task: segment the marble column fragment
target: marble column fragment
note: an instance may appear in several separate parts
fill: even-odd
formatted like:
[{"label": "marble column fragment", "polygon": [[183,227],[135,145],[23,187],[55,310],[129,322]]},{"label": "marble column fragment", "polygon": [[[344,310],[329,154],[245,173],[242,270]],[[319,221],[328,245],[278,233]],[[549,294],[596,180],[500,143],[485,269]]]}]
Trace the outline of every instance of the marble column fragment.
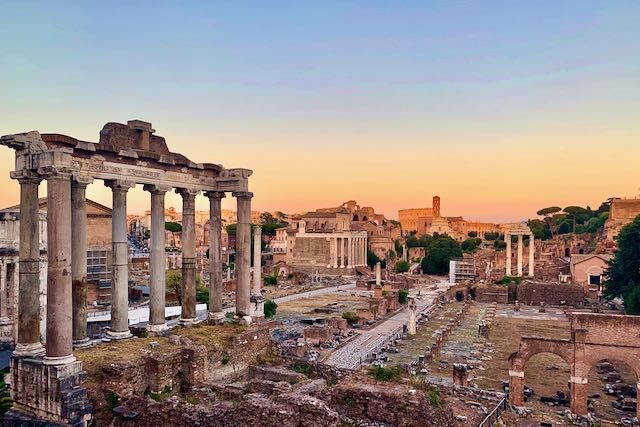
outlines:
[{"label": "marble column fragment", "polygon": [[518,238],[517,259],[517,272],[518,276],[522,276],[523,274],[523,235],[519,233]]},{"label": "marble column fragment", "polygon": [[264,302],[265,298],[263,297],[261,292],[262,272],[262,252],[261,248],[262,236],[262,229],[260,225],[256,225],[254,228],[254,236],[253,243],[254,247],[253,266],[253,285],[250,298],[251,304],[251,317],[264,317]]},{"label": "marble column fragment", "polygon": [[[208,192],[204,194],[209,198],[210,204],[209,249],[210,273],[210,279],[208,317],[211,322],[219,323],[224,321],[224,316],[222,304],[223,290],[222,248],[222,230],[221,207],[221,201],[225,196],[225,192]],[[230,268],[227,275],[230,276]]]},{"label": "marble column fragment", "polygon": [[237,219],[236,242],[236,315],[250,322],[250,264],[251,258],[250,254],[251,246],[251,199],[254,193],[246,192],[234,192],[233,195],[237,200]]},{"label": "marble column fragment", "polygon": [[108,338],[114,340],[130,338],[133,334],[129,331],[128,320],[128,252],[127,225],[127,191],[136,184],[119,180],[105,181],[105,185],[111,188],[113,200],[112,207],[112,259],[111,318],[111,329],[106,334]]},{"label": "marble column fragment", "polygon": [[150,315],[148,329],[152,332],[160,332],[168,329],[166,322],[165,310],[166,302],[166,256],[165,249],[166,245],[165,222],[165,194],[171,188],[154,185],[145,185],[144,190],[150,192],[151,218],[150,243],[150,298],[149,305]]},{"label": "marble column fragment", "polygon": [[14,355],[19,356],[32,356],[44,353],[44,348],[40,340],[40,292],[39,265],[40,261],[39,232],[38,188],[41,178],[36,176],[23,175],[16,178],[20,184],[20,225],[19,260],[19,286],[17,326],[18,327],[17,342]]},{"label": "marble column fragment", "polygon": [[47,287],[46,351],[43,364],[59,365],[71,363],[76,360],[73,354],[72,302],[71,241],[72,236],[71,221],[71,187],[70,174],[62,172],[55,172],[47,177],[47,242],[48,250]]},{"label": "marble column fragment", "polygon": [[73,317],[73,348],[82,348],[91,344],[87,335],[87,227],[86,188],[94,180],[89,177],[75,177],[71,183],[71,245],[72,295]]},{"label": "marble column fragment", "polygon": [[177,189],[176,192],[182,196],[183,203],[182,216],[182,233],[181,237],[182,245],[182,311],[180,323],[184,325],[190,325],[197,323],[196,304],[196,253],[195,230],[195,198],[199,191],[184,189]]},{"label": "marble column fragment", "polygon": [[512,263],[512,259],[511,236],[509,233],[505,233],[505,237],[504,237],[506,245],[506,250],[505,271],[505,275],[510,276],[512,273],[511,265]]}]

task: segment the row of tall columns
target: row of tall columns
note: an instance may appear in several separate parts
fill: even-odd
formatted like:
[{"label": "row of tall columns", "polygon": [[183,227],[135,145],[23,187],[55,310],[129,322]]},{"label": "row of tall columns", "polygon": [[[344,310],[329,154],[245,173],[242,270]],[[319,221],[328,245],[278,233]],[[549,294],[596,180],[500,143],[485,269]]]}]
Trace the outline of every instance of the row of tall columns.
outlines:
[{"label": "row of tall columns", "polygon": [[[506,261],[505,265],[506,269],[505,274],[508,276],[512,274],[512,244],[511,239],[512,235],[508,233],[505,233],[506,251]],[[523,257],[524,235],[518,233],[517,254],[517,276],[523,276]],[[534,275],[534,262],[535,246],[533,234],[529,234],[529,244],[528,253],[529,257],[528,266],[528,276],[533,277]]]},{"label": "row of tall columns", "polygon": [[[40,312],[39,231],[38,192],[41,176],[24,173],[17,177],[20,184],[20,228],[17,331],[16,356],[33,356],[45,353],[44,364],[64,364],[74,362],[73,347],[88,346],[86,298],[87,291],[86,264],[87,243],[86,188],[93,179],[75,176],[61,171],[49,171],[47,177],[47,232],[48,248],[46,349],[40,341]],[[131,337],[128,322],[128,276],[127,191],[136,184],[118,180],[104,182],[112,191],[112,287],[111,328],[107,335],[111,340]],[[164,197],[169,188],[153,185],[145,185],[145,190],[151,194],[150,330],[156,332],[166,329],[165,312],[165,266]],[[185,189],[176,189],[183,199],[182,324],[191,324],[196,321],[195,300],[195,198],[197,191]],[[250,222],[252,193],[242,192],[233,194],[238,200],[238,213],[237,266],[239,270],[236,299],[237,313],[243,317],[249,314],[250,272]],[[222,318],[221,203],[224,193],[210,192],[211,217],[210,246],[211,264],[210,317]]]},{"label": "row of tall columns", "polygon": [[332,254],[332,262],[330,266],[333,268],[351,268],[366,265],[367,261],[366,256],[366,238],[362,237],[333,237],[330,242],[331,246],[330,250]]}]

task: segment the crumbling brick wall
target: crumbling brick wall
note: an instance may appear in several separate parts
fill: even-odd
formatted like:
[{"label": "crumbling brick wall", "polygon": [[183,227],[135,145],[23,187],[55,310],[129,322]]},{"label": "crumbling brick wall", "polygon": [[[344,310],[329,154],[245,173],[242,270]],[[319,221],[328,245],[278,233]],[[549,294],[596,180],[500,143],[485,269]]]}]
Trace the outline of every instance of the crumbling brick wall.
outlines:
[{"label": "crumbling brick wall", "polygon": [[509,291],[507,286],[497,285],[477,285],[475,292],[475,300],[478,302],[487,303],[496,302],[502,304],[507,304],[509,301]]}]

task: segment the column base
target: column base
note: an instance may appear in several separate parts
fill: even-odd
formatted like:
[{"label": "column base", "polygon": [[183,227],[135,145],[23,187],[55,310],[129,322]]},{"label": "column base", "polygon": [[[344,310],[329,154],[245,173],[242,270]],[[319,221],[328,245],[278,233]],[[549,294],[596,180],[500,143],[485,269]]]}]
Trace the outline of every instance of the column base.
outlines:
[{"label": "column base", "polygon": [[89,347],[93,346],[91,340],[87,337],[82,339],[73,341],[73,348],[76,349],[80,349]]},{"label": "column base", "polygon": [[41,356],[45,354],[45,349],[41,342],[36,343],[24,344],[18,343],[14,351],[13,352],[13,356],[18,357],[28,357]]},{"label": "column base", "polygon": [[57,366],[66,365],[73,363],[77,360],[73,354],[72,354],[64,356],[56,357],[45,356],[42,360],[43,365],[53,365]]},{"label": "column base", "polygon": [[221,324],[225,322],[226,318],[225,314],[222,312],[214,312],[216,313],[209,312],[208,315],[208,322],[211,324]]},{"label": "column base", "polygon": [[160,333],[168,330],[169,328],[166,323],[162,323],[164,324],[157,324],[155,325],[149,324],[147,328],[149,332],[158,333]]},{"label": "column base", "polygon": [[11,393],[14,403],[12,410],[5,415],[5,421],[2,425],[54,425],[80,427],[87,426],[91,418],[92,409],[88,400],[86,390],[82,386],[87,374],[82,369],[82,362],[76,361],[61,365],[51,365],[44,363],[43,359],[24,357],[13,357],[10,362],[11,370]]},{"label": "column base", "polygon": [[200,321],[198,318],[180,318],[178,323],[183,326],[192,326],[197,324],[201,322]]},{"label": "column base", "polygon": [[129,330],[119,332],[110,330],[106,332],[106,337],[111,340],[121,340],[130,338],[133,336]]}]

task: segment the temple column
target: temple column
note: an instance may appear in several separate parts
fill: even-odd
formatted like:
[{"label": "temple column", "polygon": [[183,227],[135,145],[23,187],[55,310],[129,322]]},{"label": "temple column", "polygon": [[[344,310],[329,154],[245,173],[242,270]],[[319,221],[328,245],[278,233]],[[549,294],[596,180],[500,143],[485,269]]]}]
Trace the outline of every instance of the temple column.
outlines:
[{"label": "temple column", "polygon": [[354,238],[350,237],[348,239],[348,268],[350,268],[350,269],[354,267],[353,258],[353,244],[352,246],[353,239]]},{"label": "temple column", "polygon": [[534,273],[535,261],[534,259],[535,251],[534,243],[535,239],[533,234],[532,233],[529,237],[529,259],[528,270],[528,274],[530,277],[534,277]]},{"label": "temple column", "polygon": [[333,268],[337,268],[338,264],[338,249],[337,238],[332,236],[331,240],[332,250],[333,254],[332,265]]},{"label": "temple column", "polygon": [[509,233],[505,233],[506,252],[505,269],[505,275],[509,277],[512,273],[511,268],[512,257],[511,250],[512,252],[511,245],[511,236]]},{"label": "temple column", "polygon": [[[222,248],[222,230],[221,207],[221,201],[225,196],[225,192],[208,192],[204,194],[209,198],[210,204],[209,250],[210,268],[209,308],[208,319],[216,324],[224,321],[224,316],[222,304],[223,290]],[[230,274],[230,268],[227,273]]]},{"label": "temple column", "polygon": [[73,348],[82,348],[91,344],[87,335],[87,224],[86,201],[86,188],[94,179],[85,177],[75,177],[71,183],[71,251],[72,291],[73,323]]},{"label": "temple column", "polygon": [[518,238],[517,259],[517,272],[518,276],[522,276],[523,274],[523,236],[522,234],[518,234]]},{"label": "temple column", "polygon": [[236,316],[244,318],[245,321],[250,322],[250,271],[251,257],[250,253],[251,249],[251,199],[254,193],[248,192],[234,192],[233,195],[237,200],[237,219],[236,242]]},{"label": "temple column", "polygon": [[115,181],[105,181],[105,185],[111,188],[113,200],[112,207],[112,253],[113,259],[112,266],[111,311],[111,329],[106,333],[107,337],[113,340],[131,338],[131,334],[128,327],[128,251],[127,228],[127,193],[135,184],[119,180]]},{"label": "temple column", "polygon": [[182,212],[182,231],[181,235],[182,249],[182,285],[181,289],[182,309],[180,320],[180,324],[185,325],[192,325],[197,323],[196,302],[196,252],[195,229],[195,198],[199,191],[184,188],[176,189],[176,192],[182,196],[183,205]]},{"label": "temple column", "polygon": [[339,256],[338,258],[339,268],[343,268],[345,266],[344,261],[345,244],[344,239],[345,238],[341,237],[339,239],[338,251],[339,249]]},{"label": "temple column", "polygon": [[61,172],[55,172],[47,177],[47,244],[48,248],[47,289],[46,348],[46,353],[43,363],[53,365],[69,364],[75,361],[72,342],[73,336],[72,317],[73,319],[71,256],[72,222],[71,189],[70,174]]},{"label": "temple column", "polygon": [[254,240],[253,244],[254,246],[253,269],[253,285],[250,298],[251,306],[251,311],[250,315],[253,317],[264,317],[264,302],[265,298],[262,296],[261,289],[262,276],[261,278],[262,268],[261,262],[262,256],[262,251],[261,247],[262,237],[262,229],[260,225],[256,225],[254,228]]},{"label": "temple column", "polygon": [[[17,178],[20,184],[20,200],[19,283],[18,309],[16,317],[18,325],[17,332],[17,344],[14,352],[15,356],[30,356],[44,353],[44,348],[40,340],[40,292],[39,263],[40,255],[39,238],[40,234],[39,229],[38,192],[40,178],[35,176],[23,176]],[[6,277],[7,288],[10,279]]]},{"label": "temple column", "polygon": [[149,319],[148,330],[152,332],[160,332],[168,329],[166,322],[165,309],[166,303],[165,299],[166,291],[166,256],[165,249],[166,245],[165,222],[165,194],[171,188],[147,184],[142,188],[150,193],[151,217],[150,244],[150,298],[149,305],[150,315]]}]

